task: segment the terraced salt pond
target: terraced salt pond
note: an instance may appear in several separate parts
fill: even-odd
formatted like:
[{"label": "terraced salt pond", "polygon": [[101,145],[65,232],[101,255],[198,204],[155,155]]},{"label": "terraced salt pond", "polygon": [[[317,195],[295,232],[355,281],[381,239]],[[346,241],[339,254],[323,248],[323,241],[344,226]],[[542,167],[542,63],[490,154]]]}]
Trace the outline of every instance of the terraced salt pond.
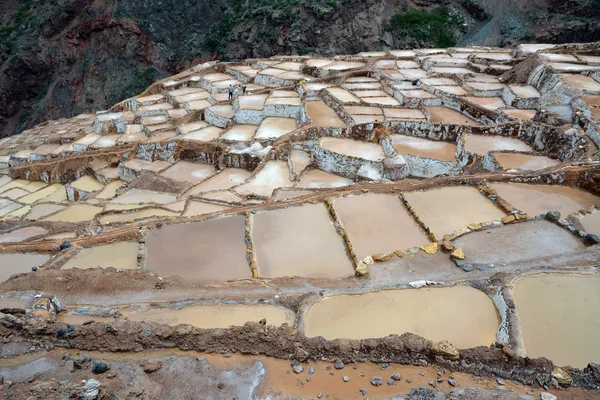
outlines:
[{"label": "terraced salt pond", "polygon": [[584,191],[577,189],[561,186],[524,184],[514,183],[493,183],[492,186],[502,198],[517,208],[532,216],[543,214],[549,211],[559,211],[563,218],[572,213],[581,209],[590,207],[594,205],[600,205],[600,198]]},{"label": "terraced salt pond", "polygon": [[521,325],[527,356],[532,357],[545,357],[551,359],[556,365],[569,365],[582,369],[590,362],[600,362],[600,342],[598,338],[600,331],[600,276],[552,275],[551,274],[529,276],[519,279],[514,286],[514,298]]},{"label": "terraced salt pond", "polygon": [[374,254],[391,252],[429,243],[429,239],[404,208],[398,196],[379,194],[368,194],[366,195],[342,197],[334,200],[333,204],[337,214],[350,239],[357,257],[361,260]]},{"label": "terraced salt pond", "polygon": [[417,214],[440,240],[446,234],[450,234],[460,229],[466,228],[469,224],[474,223],[488,222],[500,219],[506,215],[501,211],[489,200],[472,187],[454,186],[422,191],[409,192],[404,195]]},{"label": "terraced salt pond", "polygon": [[241,326],[249,321],[258,322],[265,318],[268,325],[272,325],[279,326],[286,323],[293,326],[295,322],[295,315],[293,311],[282,307],[271,305],[251,305],[233,304],[231,305],[213,305],[191,306],[179,309],[160,308],[141,311],[123,311],[123,315],[129,320],[134,321],[142,321],[166,324],[173,326],[181,324],[189,324],[203,329],[224,328],[231,326]]},{"label": "terraced salt pond", "polygon": [[469,152],[483,155],[492,151],[509,151],[532,152],[533,148],[527,144],[517,139],[511,137],[495,136],[490,136],[467,134],[465,137],[465,149]]},{"label": "terraced salt pond", "polygon": [[495,153],[494,156],[503,169],[515,169],[527,171],[530,170],[538,170],[543,169],[560,164],[560,162],[544,156],[535,156],[526,154],[512,153]]},{"label": "terraced salt pond", "polygon": [[63,265],[61,269],[70,269],[74,268],[85,269],[100,267],[104,268],[111,267],[118,269],[137,269],[138,242],[119,242],[112,244],[90,248],[85,248],[81,250],[72,258]]},{"label": "terraced salt pond", "polygon": [[400,135],[393,135],[392,138],[394,147],[398,153],[403,154],[440,160],[442,161],[455,162],[456,145],[451,143],[440,141],[436,141],[415,137]]},{"label": "terraced salt pond", "polygon": [[0,255],[0,282],[6,281],[13,274],[31,272],[31,267],[37,267],[45,263],[50,259],[50,255],[42,254],[24,254],[22,253],[14,254],[5,253]]},{"label": "terraced salt pond", "polygon": [[305,334],[310,337],[322,336],[327,339],[343,338],[356,339],[384,337],[393,334],[414,333],[433,341],[448,340],[460,348],[466,348],[478,346],[488,346],[496,340],[496,335],[500,320],[493,302],[485,293],[467,286],[458,286],[443,288],[430,288],[384,291],[359,295],[350,295],[327,297],[310,307],[306,315],[305,326]]},{"label": "terraced salt pond", "polygon": [[245,231],[245,216],[236,215],[231,217],[186,224],[170,225],[149,232],[146,243],[147,251],[147,259],[145,267],[163,277],[176,276],[187,282],[209,283],[239,279],[251,278],[251,269],[246,258]]},{"label": "terraced salt pond", "polygon": [[260,277],[272,277],[293,276],[319,278],[339,278],[353,275],[354,269],[347,256],[343,240],[337,233],[329,213],[323,204],[306,204],[302,206],[259,212],[252,216],[252,237]]}]

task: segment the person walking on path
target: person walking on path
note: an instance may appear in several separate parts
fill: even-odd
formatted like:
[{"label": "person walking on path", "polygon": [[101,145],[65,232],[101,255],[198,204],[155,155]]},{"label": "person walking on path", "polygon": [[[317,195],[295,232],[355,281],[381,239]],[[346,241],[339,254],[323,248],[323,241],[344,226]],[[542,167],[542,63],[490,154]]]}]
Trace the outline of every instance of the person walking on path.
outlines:
[{"label": "person walking on path", "polygon": [[246,85],[242,85],[242,91],[245,96],[247,87]]},{"label": "person walking on path", "polygon": [[233,98],[234,90],[233,86],[230,84],[228,88],[228,92],[229,96],[228,99],[231,100]]}]

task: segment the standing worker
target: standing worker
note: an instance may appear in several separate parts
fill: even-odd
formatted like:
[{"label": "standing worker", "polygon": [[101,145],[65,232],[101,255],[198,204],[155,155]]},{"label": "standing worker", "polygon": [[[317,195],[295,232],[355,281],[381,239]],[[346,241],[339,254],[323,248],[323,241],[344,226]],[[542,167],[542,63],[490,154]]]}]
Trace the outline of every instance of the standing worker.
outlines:
[{"label": "standing worker", "polygon": [[230,84],[228,88],[229,97],[228,98],[230,101],[233,97],[234,89],[232,85]]},{"label": "standing worker", "polygon": [[242,89],[244,96],[246,93],[247,85],[246,87],[245,83],[243,86],[242,84]]}]

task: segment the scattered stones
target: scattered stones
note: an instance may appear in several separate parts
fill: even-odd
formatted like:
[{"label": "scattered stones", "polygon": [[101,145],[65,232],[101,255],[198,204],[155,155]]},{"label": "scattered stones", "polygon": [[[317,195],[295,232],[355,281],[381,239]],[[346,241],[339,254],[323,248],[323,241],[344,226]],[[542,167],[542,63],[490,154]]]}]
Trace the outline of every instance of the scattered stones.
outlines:
[{"label": "scattered stones", "polygon": [[344,376],[343,379],[344,382],[349,382],[349,380],[350,380],[348,376]]},{"label": "scattered stones", "polygon": [[394,380],[392,379],[388,379],[387,384],[389,386],[395,385],[394,384]]},{"label": "scattered stones", "polygon": [[587,235],[586,233],[585,239],[584,237],[586,243],[592,245],[600,243],[600,239],[597,235],[588,233]]},{"label": "scattered stones", "polygon": [[403,253],[406,255],[410,256],[414,255],[419,251],[419,247],[411,247],[413,248],[406,249]]},{"label": "scattered stones", "polygon": [[382,253],[380,254],[374,254],[372,257],[373,260],[379,262],[384,262],[389,260],[393,257],[394,253]]},{"label": "scattered stones", "polygon": [[371,256],[367,256],[363,261],[366,265],[372,265],[374,264],[374,260]]},{"label": "scattered stones", "polygon": [[420,371],[419,374],[421,376],[425,376],[425,373],[422,371]]},{"label": "scattered stones", "polygon": [[315,370],[312,366],[309,370],[309,374],[311,375],[314,374]]},{"label": "scattered stones", "polygon": [[383,383],[383,378],[380,376],[376,376],[372,378],[371,379],[370,381],[373,386],[381,386]]},{"label": "scattered stones", "polygon": [[546,213],[545,218],[550,221],[555,222],[559,220],[560,220],[561,215],[560,212],[556,211],[550,211]]},{"label": "scattered stones", "polygon": [[505,385],[505,381],[502,379],[501,378],[497,378],[496,380],[499,385]]},{"label": "scattered stones", "polygon": [[107,363],[94,361],[93,364],[92,368],[92,372],[96,374],[101,374],[105,372],[109,369],[109,367]]},{"label": "scattered stones", "polygon": [[367,391],[363,388],[362,388],[358,390],[360,391],[360,392],[363,396],[366,395]]},{"label": "scattered stones", "polygon": [[569,374],[564,370],[561,368],[557,367],[556,366],[551,373],[551,377],[556,379],[561,386],[570,386],[573,382],[573,381]]},{"label": "scattered stones", "polygon": [[448,384],[454,387],[456,387],[457,384],[455,380],[453,379],[449,379],[448,382]]},{"label": "scattered stones", "polygon": [[460,354],[458,350],[454,345],[447,341],[440,341],[442,342],[437,342],[433,344],[432,350],[432,354],[441,356],[446,359],[453,360],[457,360],[460,358]]},{"label": "scattered stones", "polygon": [[389,367],[389,363],[383,363],[381,367],[382,370],[384,370],[388,368]]},{"label": "scattered stones", "polygon": [[304,371],[304,367],[302,365],[298,364],[292,367],[292,371],[293,369],[294,373],[299,374],[303,372]]},{"label": "scattered stones", "polygon": [[400,374],[394,374],[391,376],[391,380],[392,379],[396,381],[398,381],[402,380],[402,375]]},{"label": "scattered stones", "polygon": [[468,229],[473,230],[477,230],[481,229],[482,225],[479,223],[472,223],[467,226]]},{"label": "scattered stones", "polygon": [[434,242],[429,244],[420,246],[420,249],[424,251],[425,253],[430,254],[434,254],[437,252],[438,248],[438,242]]},{"label": "scattered stones", "polygon": [[341,360],[337,359],[334,364],[335,369],[342,369],[346,366],[345,365]]},{"label": "scattered stones", "polygon": [[311,381],[311,377],[310,376],[306,378],[306,381],[309,382]]},{"label": "scattered stones", "polygon": [[411,379],[407,379],[406,382],[410,384],[411,382],[412,384],[412,380]]},{"label": "scattered stones", "polygon": [[462,248],[458,248],[454,250],[450,255],[452,258],[460,260],[464,260],[465,258],[465,256]]},{"label": "scattered stones", "polygon": [[61,251],[67,249],[71,247],[71,243],[69,241],[65,241],[61,243],[60,248]]}]

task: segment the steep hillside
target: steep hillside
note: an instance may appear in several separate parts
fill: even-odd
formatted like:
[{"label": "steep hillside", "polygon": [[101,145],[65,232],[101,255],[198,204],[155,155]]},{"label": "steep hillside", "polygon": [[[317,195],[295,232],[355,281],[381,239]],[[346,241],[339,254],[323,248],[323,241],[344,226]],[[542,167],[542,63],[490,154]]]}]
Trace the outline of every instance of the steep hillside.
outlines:
[{"label": "steep hillside", "polygon": [[511,0],[261,0],[143,0],[9,0],[4,2],[0,20],[0,137],[16,133],[39,122],[104,108],[137,93],[153,81],[204,60],[265,57],[277,54],[306,54],[319,55],[348,54],[369,50],[411,47],[451,46],[458,43],[502,45],[520,42],[564,42],[600,40],[599,0],[538,0],[525,4]]}]

